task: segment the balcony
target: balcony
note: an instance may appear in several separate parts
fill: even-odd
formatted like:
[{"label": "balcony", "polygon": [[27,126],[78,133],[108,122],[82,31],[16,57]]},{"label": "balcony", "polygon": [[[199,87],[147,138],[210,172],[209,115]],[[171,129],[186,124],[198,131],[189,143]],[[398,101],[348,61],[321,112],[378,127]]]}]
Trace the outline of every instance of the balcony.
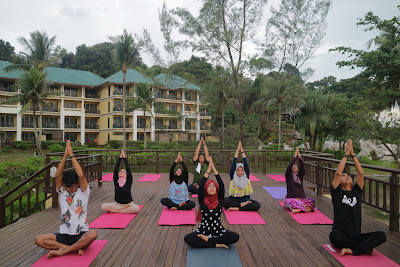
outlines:
[{"label": "balcony", "polygon": [[[113,128],[123,128],[123,124],[121,124],[117,123],[119,124],[113,124]],[[125,128],[132,128],[132,124],[125,124]]]},{"label": "balcony", "polygon": [[185,130],[191,130],[192,129],[191,125],[185,125]]},{"label": "balcony", "polygon": [[0,91],[7,92],[15,92],[17,91],[13,89],[15,88],[10,87],[8,88],[0,86]]},{"label": "balcony", "polygon": [[193,97],[185,95],[185,101],[197,101],[197,97]]},{"label": "balcony", "polygon": [[155,128],[158,129],[166,129],[167,127],[168,126],[162,125],[158,125],[156,124]]},{"label": "balcony", "polygon": [[85,128],[86,129],[99,129],[99,125],[89,125],[91,124],[87,125],[86,123]]},{"label": "balcony", "polygon": [[85,94],[85,98],[100,99],[100,95],[94,94]]},{"label": "balcony", "polygon": [[146,127],[146,125],[144,124],[137,124],[137,128],[141,128],[142,129]]},{"label": "balcony", "polygon": [[14,122],[0,122],[0,127],[12,128],[15,127],[14,124]]},{"label": "balcony", "polygon": [[[42,126],[42,128],[46,128],[59,129],[60,127],[60,125],[59,124],[49,123],[43,123]],[[25,128],[34,128],[34,123],[22,123],[22,127]],[[36,124],[36,128],[39,128],[38,124]]]},{"label": "balcony", "polygon": [[174,130],[178,129],[178,126],[176,125],[168,125],[168,129],[174,129]]},{"label": "balcony", "polygon": [[182,100],[182,98],[180,97],[178,97],[174,95],[156,95],[155,98],[162,99],[178,100]]},{"label": "balcony", "polygon": [[76,124],[65,124],[65,128],[70,129],[80,129],[80,125]]},{"label": "balcony", "polygon": [[85,113],[96,114],[100,114],[100,110],[85,110]]},{"label": "balcony", "polygon": [[210,112],[205,112],[207,111],[203,110],[201,111],[200,112],[200,116],[212,116]]},{"label": "balcony", "polygon": [[123,107],[115,107],[114,106],[113,111],[121,111],[122,112],[123,111]]}]

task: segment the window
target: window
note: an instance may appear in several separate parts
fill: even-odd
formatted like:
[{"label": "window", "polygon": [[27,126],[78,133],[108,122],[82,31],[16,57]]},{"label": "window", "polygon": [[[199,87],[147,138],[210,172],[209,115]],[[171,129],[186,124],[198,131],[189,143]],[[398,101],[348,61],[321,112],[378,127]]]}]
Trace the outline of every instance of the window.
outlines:
[{"label": "window", "polygon": [[163,119],[156,119],[155,125],[156,127],[156,129],[161,129],[165,128],[163,124]]},{"label": "window", "polygon": [[85,112],[88,113],[92,113],[97,114],[101,113],[97,110],[97,104],[85,104]]},{"label": "window", "polygon": [[121,85],[114,85],[114,95],[122,95],[123,91],[123,86]]},{"label": "window", "polygon": [[98,93],[97,95],[97,90],[91,89],[85,89],[85,97],[88,98],[99,98]]},{"label": "window", "polygon": [[58,118],[54,117],[43,117],[42,122],[42,127],[45,128],[59,128],[58,123]]},{"label": "window", "polygon": [[77,123],[78,123],[78,119],[76,118],[65,118],[65,128],[79,128],[79,127]]},{"label": "window", "polygon": [[48,88],[49,93],[50,92],[57,91],[59,90],[58,86],[51,86],[49,87]]},{"label": "window", "polygon": [[16,89],[14,87],[14,83],[12,82],[7,82],[1,81],[0,84],[0,91],[15,92],[16,92]]},{"label": "window", "polygon": [[145,128],[146,122],[145,118],[137,118],[137,128]]},{"label": "window", "polygon": [[85,128],[88,129],[98,129],[97,123],[97,119],[85,119]]},{"label": "window", "polygon": [[85,134],[85,141],[88,142],[94,142],[97,138],[97,134]]},{"label": "window", "polygon": [[173,110],[177,111],[177,106],[175,105],[169,105],[168,108],[169,110]]},{"label": "window", "polygon": [[14,117],[12,116],[0,116],[0,127],[14,127]]},{"label": "window", "polygon": [[70,140],[72,142],[77,142],[78,140],[77,134],[73,133],[65,133],[65,139],[63,140]]},{"label": "window", "polygon": [[64,103],[65,107],[66,108],[77,108],[77,103],[70,102],[66,102]]},{"label": "window", "polygon": [[60,111],[58,109],[58,102],[48,102],[49,106],[43,106],[43,111],[52,112],[56,112]]},{"label": "window", "polygon": [[189,120],[185,120],[185,130],[191,130],[191,121]]},{"label": "window", "polygon": [[140,141],[144,141],[144,134],[140,133],[138,134],[137,135],[137,140]]},{"label": "window", "polygon": [[108,102],[108,112],[110,112],[110,102]]},{"label": "window", "polygon": [[108,118],[108,128],[110,128],[110,118]]},{"label": "window", "polygon": [[162,90],[158,90],[155,97],[158,98],[164,98],[164,91]]},{"label": "window", "polygon": [[191,112],[191,106],[185,106],[185,111],[190,112]]},{"label": "window", "polygon": [[111,96],[111,86],[108,86],[108,95]]},{"label": "window", "polygon": [[122,122],[122,118],[120,117],[114,117],[113,124],[113,128],[123,128]]},{"label": "window", "polygon": [[34,128],[34,125],[36,121],[36,127],[38,127],[38,118],[36,117],[37,118],[31,117],[23,117],[22,120],[22,127],[30,128]]},{"label": "window", "polygon": [[76,97],[78,97],[78,88],[69,87],[65,87],[64,90],[64,92],[65,96]]},{"label": "window", "polygon": [[177,129],[177,120],[169,120],[169,124],[168,128],[171,129]]},{"label": "window", "polygon": [[175,91],[169,91],[169,97],[167,98],[177,100],[177,92]]},{"label": "window", "polygon": [[22,137],[21,135],[22,141],[35,141],[35,137],[34,133],[22,133]]},{"label": "window", "polygon": [[122,101],[114,101],[114,107],[113,111],[122,111],[123,109]]}]

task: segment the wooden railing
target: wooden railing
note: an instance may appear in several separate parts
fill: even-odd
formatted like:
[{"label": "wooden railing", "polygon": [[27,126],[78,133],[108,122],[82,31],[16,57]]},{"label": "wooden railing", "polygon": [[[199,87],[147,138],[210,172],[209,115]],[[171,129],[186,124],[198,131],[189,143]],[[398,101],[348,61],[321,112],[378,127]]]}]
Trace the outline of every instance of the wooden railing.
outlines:
[{"label": "wooden railing", "polygon": [[[363,203],[364,203],[375,208],[389,213],[389,230],[395,232],[399,232],[399,220],[400,216],[399,211],[399,184],[400,170],[396,169],[370,165],[365,164],[361,164],[364,171],[371,170],[382,172],[381,179],[376,178],[366,174],[364,175],[365,179],[363,194]],[[325,158],[318,155],[303,155],[305,162],[305,166],[306,172],[305,179],[316,184],[317,188],[317,195],[322,195],[324,189],[329,189],[336,171],[336,167],[340,162],[340,160]],[[356,177],[356,173],[351,171],[350,166],[354,166],[354,162],[347,161],[345,172],[349,174],[354,178]]]},{"label": "wooden railing", "polygon": [[[50,156],[55,157],[59,157],[59,155],[51,154],[47,154],[45,166],[25,180],[13,189],[5,194],[0,196],[0,228],[1,228],[33,213],[41,210],[45,208],[45,202],[50,199],[52,199],[52,208],[58,208],[58,195],[55,184],[50,176],[50,168],[59,164],[60,159],[50,161]],[[102,185],[102,154],[90,155],[79,154],[75,157],[81,165],[88,182],[98,179],[98,186]],[[72,162],[68,158],[65,171],[72,168]]]}]

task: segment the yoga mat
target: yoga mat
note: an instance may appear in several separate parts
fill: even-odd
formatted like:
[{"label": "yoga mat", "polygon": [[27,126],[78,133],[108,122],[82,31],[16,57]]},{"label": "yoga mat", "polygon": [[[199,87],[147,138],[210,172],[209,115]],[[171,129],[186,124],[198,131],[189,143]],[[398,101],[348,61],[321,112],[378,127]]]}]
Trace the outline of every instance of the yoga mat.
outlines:
[{"label": "yoga mat", "polygon": [[323,247],[332,255],[342,264],[346,267],[346,266],[357,267],[374,267],[378,266],[387,267],[394,267],[399,265],[375,249],[375,256],[367,255],[362,255],[356,256],[352,255],[338,256],[341,250],[334,247],[330,244],[323,244]]},{"label": "yoga mat", "polygon": [[196,225],[196,221],[195,208],[194,208],[190,210],[171,210],[164,206],[160,217],[158,225]]},{"label": "yoga mat", "polygon": [[285,187],[262,187],[275,199],[285,199],[285,198],[287,194],[287,188]]},{"label": "yoga mat", "polygon": [[250,177],[249,180],[252,181],[262,181],[260,179],[255,176],[251,174],[250,173]]},{"label": "yoga mat", "polygon": [[158,180],[161,176],[161,174],[147,174],[145,175],[138,180],[136,181],[141,182],[153,182]]},{"label": "yoga mat", "polygon": [[84,255],[79,255],[76,253],[71,253],[64,256],[60,257],[47,258],[47,253],[31,266],[34,267],[55,267],[53,266],[62,267],[72,267],[70,266],[79,267],[86,267],[90,265],[106,244],[109,240],[96,240],[85,249],[84,250]]},{"label": "yoga mat", "polygon": [[266,224],[266,223],[257,211],[229,211],[224,208],[224,212],[226,217],[229,224]]},{"label": "yoga mat", "polygon": [[[313,212],[307,212],[309,213],[302,212],[294,214],[292,214],[290,210],[283,208],[300,224],[333,224],[333,221],[328,217],[322,213],[318,210],[316,210]],[[284,206],[284,202],[279,200],[279,204],[283,207]]]},{"label": "yoga mat", "polygon": [[191,197],[194,198],[198,198],[198,194],[192,194]]},{"label": "yoga mat", "polygon": [[273,175],[269,174],[268,176],[272,179],[279,182],[286,182],[285,176],[283,175]]},{"label": "yoga mat", "polygon": [[[121,229],[126,228],[126,227],[133,219],[137,214],[113,213],[105,212],[89,224],[89,228],[116,228]],[[138,205],[140,210],[139,211],[143,208],[143,205]]]},{"label": "yoga mat", "polygon": [[187,260],[186,267],[199,267],[216,266],[220,267],[224,266],[235,267],[242,267],[242,265],[235,244],[231,244],[228,249],[224,248],[194,248],[188,245],[187,254]]},{"label": "yoga mat", "polygon": [[[113,181],[113,173],[108,173],[102,176],[102,181]],[[98,181],[98,179],[94,180],[97,181]]]}]

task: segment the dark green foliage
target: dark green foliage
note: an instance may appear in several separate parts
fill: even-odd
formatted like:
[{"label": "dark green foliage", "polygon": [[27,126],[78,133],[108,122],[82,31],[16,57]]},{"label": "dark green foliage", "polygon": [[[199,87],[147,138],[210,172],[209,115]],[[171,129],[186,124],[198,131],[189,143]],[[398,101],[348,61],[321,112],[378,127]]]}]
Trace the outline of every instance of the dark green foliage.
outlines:
[{"label": "dark green foliage", "polygon": [[12,147],[8,145],[6,145],[3,149],[4,152],[8,152],[11,151]]},{"label": "dark green foliage", "polygon": [[93,142],[89,142],[85,144],[90,148],[96,147],[99,145],[97,143]]},{"label": "dark green foliage", "polygon": [[28,150],[31,149],[31,148],[33,144],[31,141],[14,141],[14,147],[18,149],[24,150]]},{"label": "dark green foliage", "polygon": [[121,147],[122,147],[122,141],[118,140],[111,140],[106,143],[106,144],[110,146],[111,146],[112,149],[117,149]]},{"label": "dark green foliage", "polygon": [[57,145],[55,144],[63,146],[65,149],[66,143],[65,141],[42,141],[41,144],[42,149],[49,149],[47,148],[51,145]]},{"label": "dark green foliage", "polygon": [[14,47],[8,42],[3,41],[5,40],[0,39],[0,60],[10,61],[12,53],[13,55],[14,53]]},{"label": "dark green foliage", "polygon": [[53,145],[49,145],[48,148],[51,152],[52,153],[61,152],[65,151],[65,147],[61,146],[63,145],[55,144],[51,144]]}]

